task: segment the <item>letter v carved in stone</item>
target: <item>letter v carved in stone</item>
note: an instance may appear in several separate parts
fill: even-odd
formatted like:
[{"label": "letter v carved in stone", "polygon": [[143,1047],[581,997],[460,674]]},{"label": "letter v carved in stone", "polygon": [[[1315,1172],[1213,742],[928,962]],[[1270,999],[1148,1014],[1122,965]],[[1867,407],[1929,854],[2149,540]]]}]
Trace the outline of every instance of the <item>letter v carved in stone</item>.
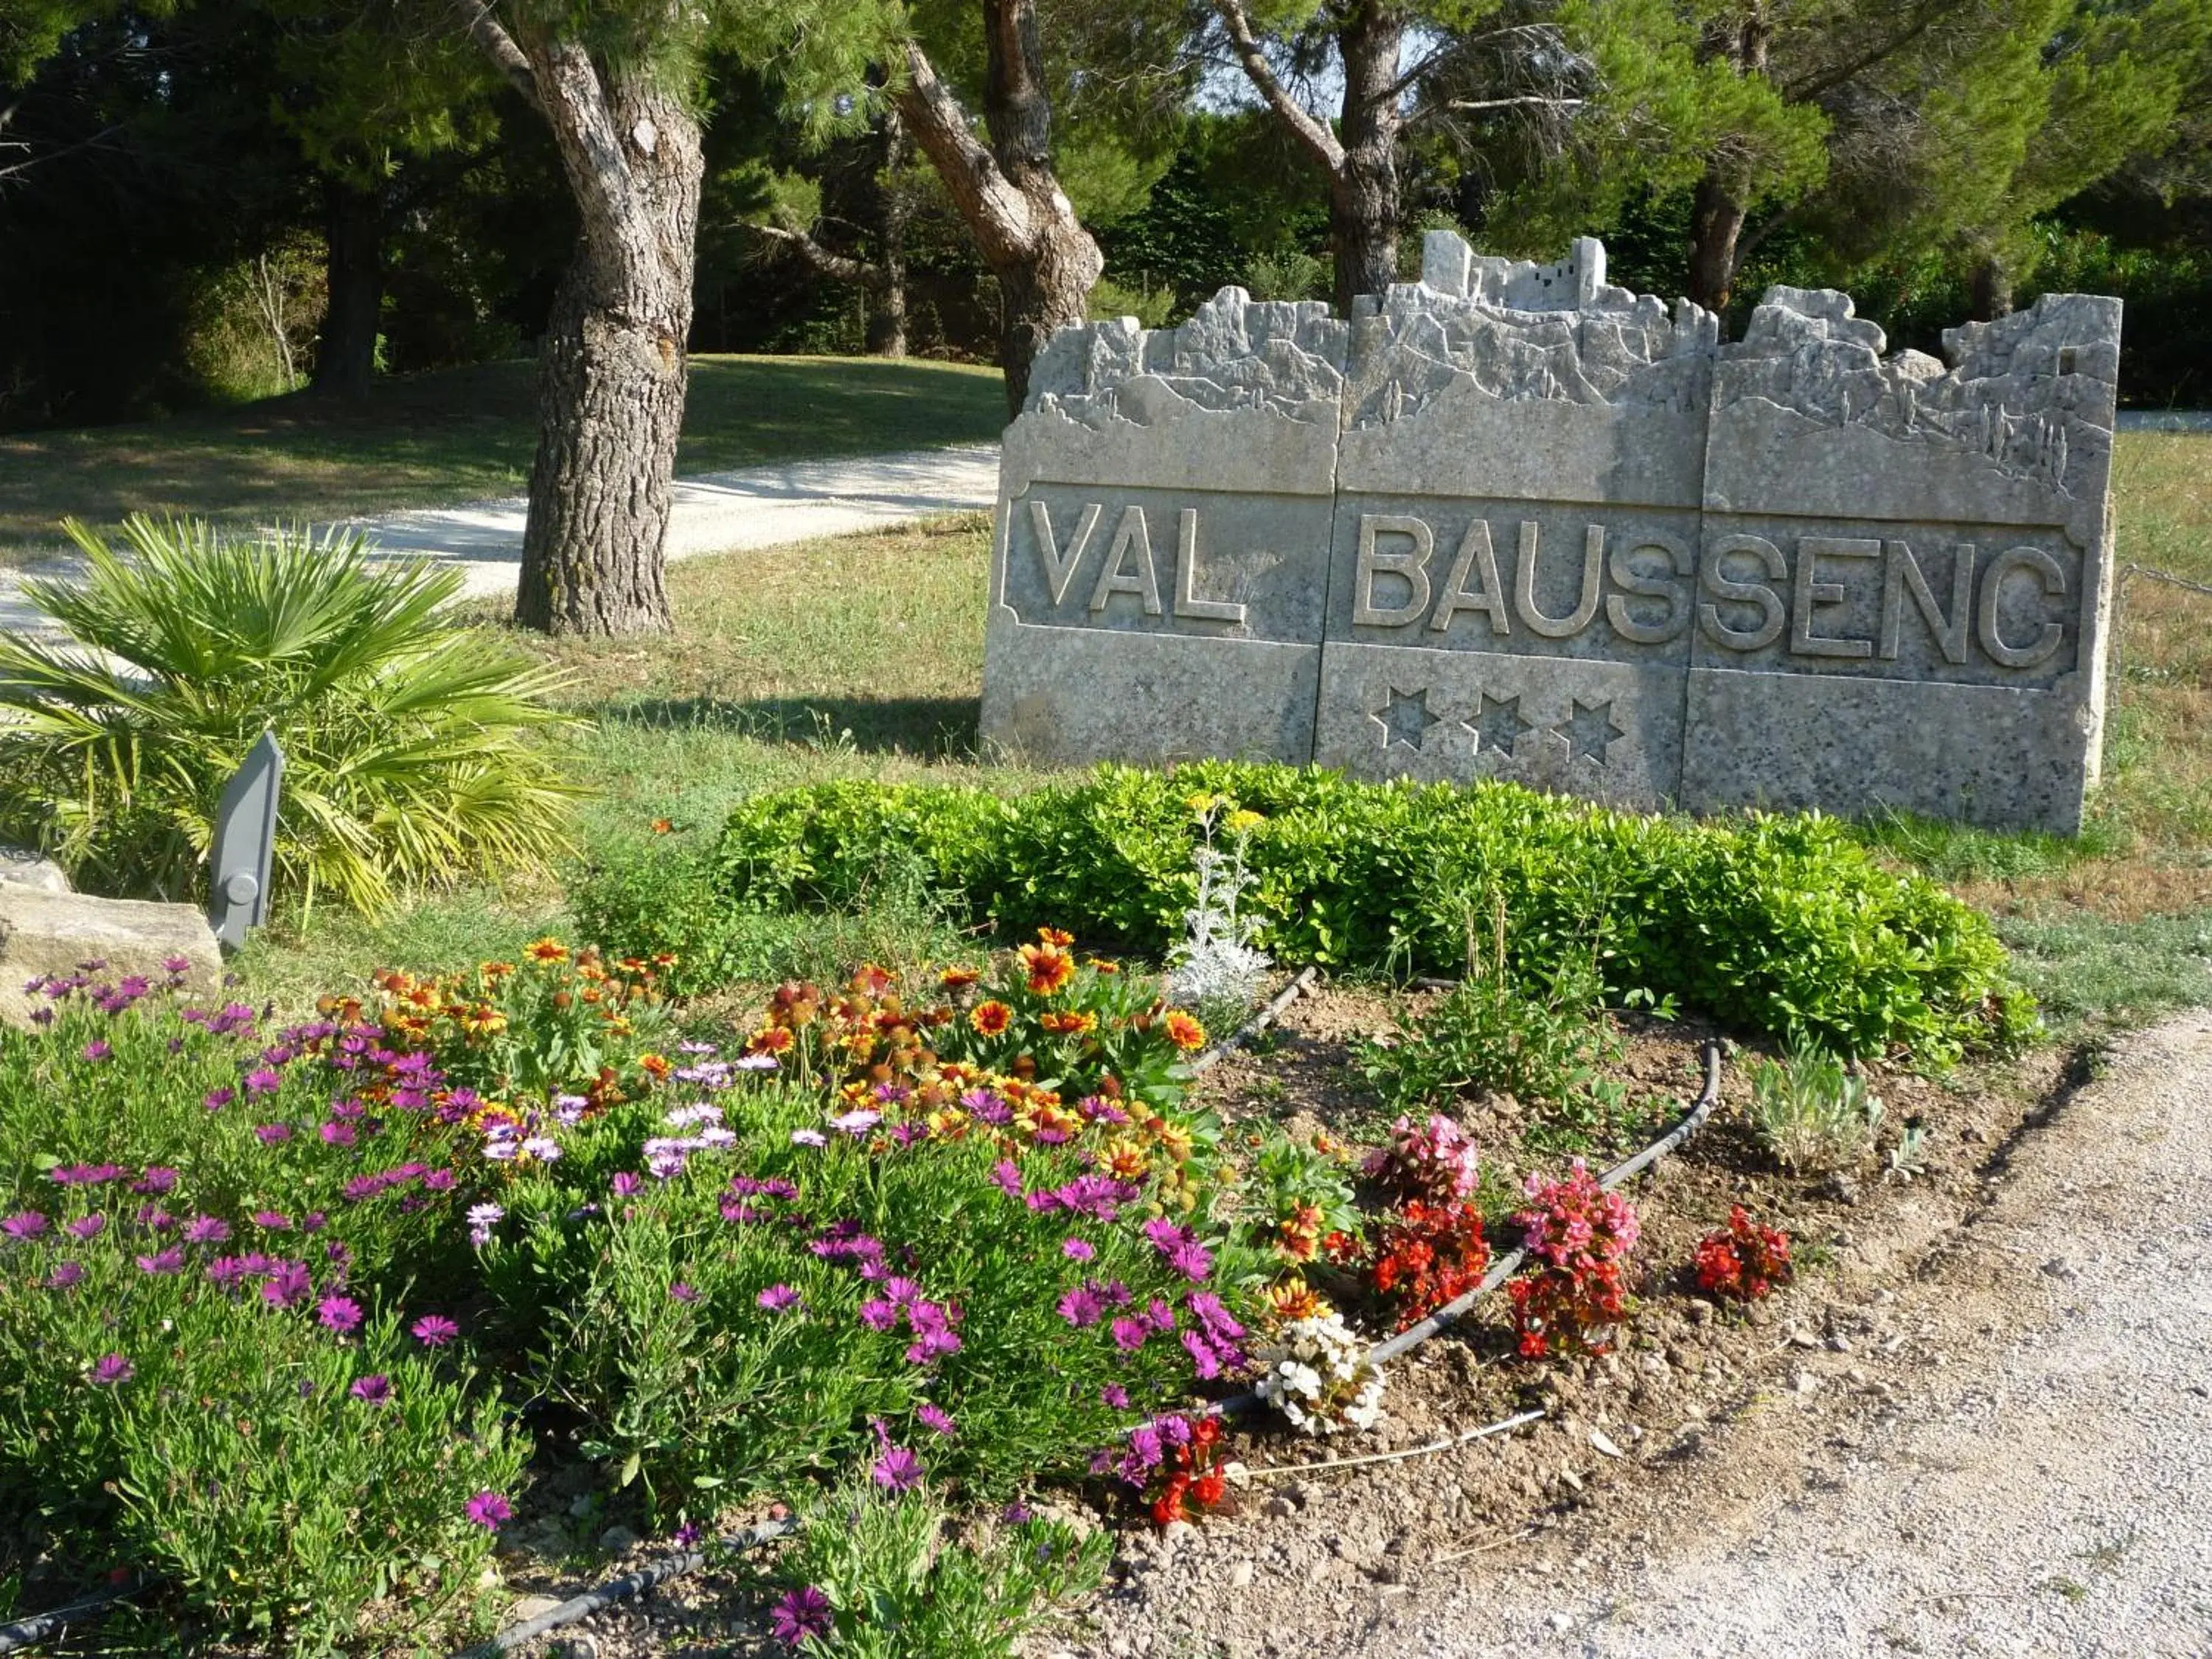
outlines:
[{"label": "letter v carved in stone", "polygon": [[1062,601],[1075,573],[1091,544],[1103,514],[1101,503],[1085,503],[1079,518],[1074,539],[1064,560],[1060,556],[1048,508],[1044,501],[1032,498],[1028,503],[1040,561],[1054,607],[1057,607]]}]

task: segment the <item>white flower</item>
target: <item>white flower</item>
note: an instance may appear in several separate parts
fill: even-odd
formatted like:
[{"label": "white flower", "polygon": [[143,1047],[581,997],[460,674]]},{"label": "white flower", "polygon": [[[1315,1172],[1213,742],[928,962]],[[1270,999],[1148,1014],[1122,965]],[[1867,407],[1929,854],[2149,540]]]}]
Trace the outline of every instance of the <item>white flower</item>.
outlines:
[{"label": "white flower", "polygon": [[1256,1388],[1260,1396],[1304,1432],[1326,1435],[1343,1425],[1363,1430],[1371,1428],[1381,1416],[1382,1376],[1367,1360],[1363,1342],[1334,1314],[1286,1322],[1275,1340],[1255,1355],[1263,1370]]},{"label": "white flower", "polygon": [[556,1162],[562,1155],[561,1146],[551,1139],[544,1136],[535,1136],[522,1141],[520,1149],[522,1152],[543,1163]]}]

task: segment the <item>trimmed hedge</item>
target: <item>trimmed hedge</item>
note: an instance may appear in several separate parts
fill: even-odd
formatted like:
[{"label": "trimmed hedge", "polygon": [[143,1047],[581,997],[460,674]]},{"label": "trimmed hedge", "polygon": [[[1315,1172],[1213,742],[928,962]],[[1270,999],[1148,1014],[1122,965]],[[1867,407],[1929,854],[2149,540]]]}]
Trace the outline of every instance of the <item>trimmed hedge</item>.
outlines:
[{"label": "trimmed hedge", "polygon": [[[2004,951],[1985,921],[1929,881],[1884,870],[1840,822],[1818,814],[1753,814],[1706,822],[1626,812],[1509,785],[1367,784],[1316,769],[1206,761],[1162,772],[1109,766],[1015,797],[977,788],[840,781],[766,793],[739,805],[698,876],[712,884],[718,912],[861,907],[890,892],[933,891],[954,916],[1018,937],[1042,924],[1072,927],[1091,945],[1159,956],[1178,933],[1194,891],[1195,797],[1218,796],[1264,815],[1246,848],[1267,948],[1281,960],[1404,974],[1463,972],[1470,926],[1486,934],[1493,894],[1504,901],[1516,969],[1528,974],[1597,943],[1609,994],[1668,995],[1737,1027],[1813,1036],[1858,1054],[1899,1048],[1941,1061],[1967,1046],[2009,1042],[2033,1026],[2033,1002],[2007,978]],[[646,939],[682,951],[661,913],[643,915],[603,883],[591,917],[615,947]],[[624,890],[666,892],[667,882],[631,878]]]}]

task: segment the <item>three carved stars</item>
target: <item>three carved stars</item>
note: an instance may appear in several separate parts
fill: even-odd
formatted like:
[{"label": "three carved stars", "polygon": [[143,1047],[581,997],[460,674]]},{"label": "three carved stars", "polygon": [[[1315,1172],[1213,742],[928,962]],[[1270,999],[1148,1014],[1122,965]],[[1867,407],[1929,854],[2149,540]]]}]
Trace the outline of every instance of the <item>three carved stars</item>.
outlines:
[{"label": "three carved stars", "polygon": [[[1551,725],[1529,721],[1522,715],[1520,695],[1499,699],[1481,692],[1474,719],[1460,723],[1474,736],[1476,753],[1492,750],[1510,757],[1516,755],[1519,741],[1532,732],[1555,731],[1567,746],[1569,763],[1585,758],[1601,767],[1608,763],[1610,745],[1628,735],[1614,717],[1615,699],[1589,702],[1571,697],[1566,719]],[[1427,688],[1407,694],[1389,686],[1382,708],[1371,714],[1382,728],[1384,749],[1401,745],[1417,751],[1424,750],[1426,731],[1443,719],[1429,709]]]}]

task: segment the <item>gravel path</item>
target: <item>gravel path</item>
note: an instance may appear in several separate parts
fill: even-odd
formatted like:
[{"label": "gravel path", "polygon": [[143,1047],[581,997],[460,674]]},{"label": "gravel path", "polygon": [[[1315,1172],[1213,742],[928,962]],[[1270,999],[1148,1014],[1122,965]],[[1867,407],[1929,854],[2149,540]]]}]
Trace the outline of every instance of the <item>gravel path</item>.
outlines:
[{"label": "gravel path", "polygon": [[[793,462],[678,481],[667,551],[672,560],[706,553],[762,548],[904,524],[935,513],[991,507],[997,488],[999,454],[996,446],[965,446],[831,460]],[[425,509],[343,521],[343,527],[365,532],[388,554],[428,557],[464,568],[465,597],[492,597],[513,592],[520,557],[527,502],[517,497],[448,508]],[[0,629],[27,631],[39,617],[18,592],[19,571],[0,567]],[[47,562],[43,572],[67,571],[65,558]]]},{"label": "gravel path", "polygon": [[[1285,1575],[1179,1559],[1179,1571],[1223,1586],[1201,1651],[1236,1655],[1553,1656],[1826,1659],[1854,1655],[2010,1655],[2148,1659],[2212,1655],[2212,1015],[2196,1011],[2125,1040],[2106,1073],[2000,1158],[1990,1199],[1911,1279],[1843,1310],[1863,1335],[1790,1350],[1749,1408],[1625,1472],[1612,1497],[1532,1537],[1450,1564],[1408,1559],[1376,1584],[1356,1574]],[[1083,1653],[1161,1655],[1181,1651],[1176,1633],[1145,1620],[1117,1629],[1109,1615]]]}]

